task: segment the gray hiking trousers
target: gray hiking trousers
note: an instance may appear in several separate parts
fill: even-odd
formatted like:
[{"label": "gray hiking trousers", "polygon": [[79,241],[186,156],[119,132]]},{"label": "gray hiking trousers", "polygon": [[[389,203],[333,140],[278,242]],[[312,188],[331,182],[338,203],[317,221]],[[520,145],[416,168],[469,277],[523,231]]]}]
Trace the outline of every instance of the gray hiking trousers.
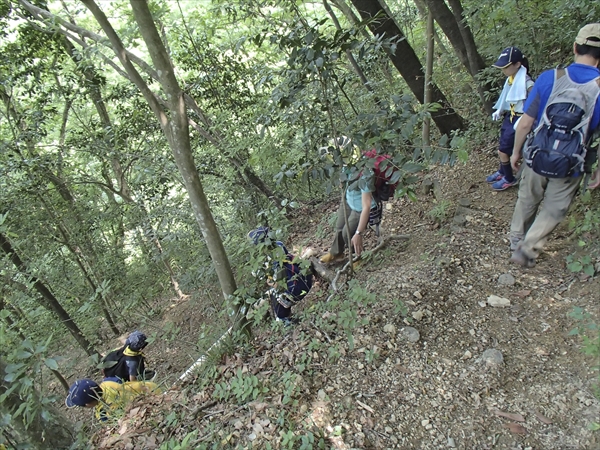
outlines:
[{"label": "gray hiking trousers", "polygon": [[[519,186],[518,197],[511,224],[510,235],[511,250],[516,250],[517,246],[528,258],[537,258],[544,246],[548,236],[565,217],[572,201],[576,194],[581,181],[582,177],[558,178],[547,178],[537,174],[528,166],[524,165]],[[543,206],[539,207],[543,200]]]},{"label": "gray hiking trousers", "polygon": [[[347,246],[352,253],[351,243],[348,242],[348,232],[350,235],[350,239],[355,235],[360,219],[361,213],[356,211],[352,210],[346,201],[345,195],[343,195],[338,211],[334,238],[329,252],[333,255],[341,255]],[[346,228],[345,217],[348,217],[348,228]]]}]

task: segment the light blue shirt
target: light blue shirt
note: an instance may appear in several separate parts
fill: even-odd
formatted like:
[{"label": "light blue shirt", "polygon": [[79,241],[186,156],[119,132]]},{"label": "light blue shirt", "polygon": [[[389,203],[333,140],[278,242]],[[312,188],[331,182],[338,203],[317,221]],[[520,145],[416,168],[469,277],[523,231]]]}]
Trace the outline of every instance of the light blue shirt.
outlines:
[{"label": "light blue shirt", "polygon": [[[346,194],[346,201],[349,207],[354,211],[358,212],[362,212],[362,193],[374,192],[375,188],[372,186],[373,182],[371,179],[369,183],[369,180],[364,187],[359,189],[347,189]],[[376,207],[376,203],[374,197],[372,197],[371,208]],[[361,177],[362,180],[366,180],[368,177]]]}]

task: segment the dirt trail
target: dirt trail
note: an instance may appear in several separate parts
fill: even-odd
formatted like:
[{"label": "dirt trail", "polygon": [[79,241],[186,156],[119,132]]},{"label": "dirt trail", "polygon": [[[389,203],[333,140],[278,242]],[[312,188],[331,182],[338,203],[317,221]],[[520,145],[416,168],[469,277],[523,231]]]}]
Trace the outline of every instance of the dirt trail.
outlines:
[{"label": "dirt trail", "polygon": [[[525,269],[509,264],[508,225],[516,197],[516,189],[495,194],[483,180],[496,167],[495,155],[474,153],[466,166],[440,167],[429,174],[440,181],[445,202],[435,201],[432,195],[419,194],[419,202],[393,200],[384,215],[384,232],[412,235],[407,243],[395,242],[357,270],[356,282],[342,297],[324,305],[328,287],[319,283],[298,309],[302,311],[302,323],[291,331],[273,327],[257,334],[251,346],[221,360],[216,381],[200,388],[201,381],[172,392],[150,407],[131,415],[130,429],[147,431],[110,442],[111,448],[153,448],[168,437],[177,440],[197,429],[194,441],[198,447],[218,442],[224,447],[255,448],[310,448],[322,438],[326,448],[475,449],[600,449],[599,435],[587,429],[589,424],[600,419],[600,402],[592,395],[597,374],[590,369],[594,361],[580,352],[580,339],[568,333],[579,324],[567,315],[576,305],[585,309],[600,322],[598,278],[583,280],[566,270],[564,260],[573,251],[565,224],[556,230],[536,268]],[[331,235],[329,216],[338,208],[335,201],[299,215],[295,228],[306,233],[293,235],[292,241],[326,251]],[[239,390],[241,382],[235,381],[241,371],[269,391],[255,402]],[[485,304],[491,294],[511,300],[509,306],[501,308]],[[217,383],[229,384],[229,400],[214,398]],[[182,414],[176,425],[166,420],[171,412]],[[485,361],[499,355],[503,358],[499,365]],[[437,224],[428,213],[434,209],[441,219]],[[147,426],[150,419],[157,424],[151,432]],[[184,363],[172,362],[170,370],[176,369]],[[372,248],[376,240],[371,234],[367,239]]]}]

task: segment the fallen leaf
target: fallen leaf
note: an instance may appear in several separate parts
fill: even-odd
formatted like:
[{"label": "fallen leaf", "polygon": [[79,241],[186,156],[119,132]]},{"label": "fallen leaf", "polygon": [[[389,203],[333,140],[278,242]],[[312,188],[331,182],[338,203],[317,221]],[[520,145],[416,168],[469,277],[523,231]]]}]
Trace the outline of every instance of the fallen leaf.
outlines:
[{"label": "fallen leaf", "polygon": [[129,413],[129,417],[133,417],[133,416],[137,415],[138,411],[139,413],[140,407],[136,407],[136,408],[131,409]]},{"label": "fallen leaf", "polygon": [[495,415],[502,417],[504,417],[517,422],[524,422],[525,420],[523,416],[519,414],[514,413],[508,413],[497,410],[493,411]]},{"label": "fallen leaf", "polygon": [[514,433],[515,434],[525,435],[527,432],[526,428],[521,425],[517,423],[509,423],[504,425],[504,427],[508,428],[510,432]]},{"label": "fallen leaf", "polygon": [[549,419],[537,411],[534,411],[535,414],[539,421],[540,420],[542,423],[547,424],[552,424],[553,422]]},{"label": "fallen leaf", "polygon": [[524,298],[530,295],[531,291],[529,290],[521,290],[515,293],[515,295],[519,297]]}]

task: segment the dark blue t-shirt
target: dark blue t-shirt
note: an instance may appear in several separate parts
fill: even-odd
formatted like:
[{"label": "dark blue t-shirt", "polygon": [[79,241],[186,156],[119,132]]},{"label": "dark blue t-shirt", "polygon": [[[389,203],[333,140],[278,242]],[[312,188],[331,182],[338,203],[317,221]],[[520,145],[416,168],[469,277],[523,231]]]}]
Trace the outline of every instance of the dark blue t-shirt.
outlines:
[{"label": "dark blue t-shirt", "polygon": [[[525,103],[524,108],[526,114],[536,119],[534,128],[540,120],[553,87],[555,69],[543,72],[536,81],[532,90]],[[573,63],[567,67],[568,75],[572,81],[580,84],[584,84],[600,76],[600,70],[595,67],[583,64]],[[594,130],[600,125],[600,96],[596,102],[595,108],[590,122],[590,126],[587,133]]]}]

